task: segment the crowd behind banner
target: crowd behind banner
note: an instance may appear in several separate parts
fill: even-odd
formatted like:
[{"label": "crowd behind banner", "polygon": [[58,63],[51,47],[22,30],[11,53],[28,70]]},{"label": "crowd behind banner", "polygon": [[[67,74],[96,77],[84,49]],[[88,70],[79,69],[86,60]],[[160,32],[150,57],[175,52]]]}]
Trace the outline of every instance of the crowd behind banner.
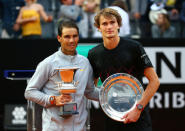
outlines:
[{"label": "crowd behind banner", "polygon": [[[185,38],[185,0],[0,0],[0,39],[19,38],[17,39],[25,38],[25,25],[30,22],[20,22],[18,18],[19,14],[21,14],[20,18],[23,19],[23,15],[20,13],[22,8],[29,9],[30,3],[34,3],[31,5],[37,10],[38,16],[37,20],[33,20],[32,16],[32,23],[37,21],[41,29],[39,38],[56,38],[57,32],[57,27],[58,23],[67,20],[71,20],[76,22],[79,27],[80,31],[80,38],[100,38],[101,34],[94,26],[94,16],[100,9],[108,7],[117,10],[120,14],[122,18],[122,27],[120,30],[120,36],[126,37],[137,38]],[[41,12],[45,12],[44,16]],[[33,38],[38,38],[36,37],[30,37]],[[36,25],[30,26],[32,27]]]}]

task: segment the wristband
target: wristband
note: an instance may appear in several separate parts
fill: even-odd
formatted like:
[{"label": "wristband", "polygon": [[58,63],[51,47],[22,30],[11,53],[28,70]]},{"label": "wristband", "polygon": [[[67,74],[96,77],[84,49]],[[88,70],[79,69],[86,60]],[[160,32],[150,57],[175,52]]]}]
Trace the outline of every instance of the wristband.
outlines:
[{"label": "wristband", "polygon": [[52,96],[49,98],[50,104],[54,105],[55,103],[55,96]]}]

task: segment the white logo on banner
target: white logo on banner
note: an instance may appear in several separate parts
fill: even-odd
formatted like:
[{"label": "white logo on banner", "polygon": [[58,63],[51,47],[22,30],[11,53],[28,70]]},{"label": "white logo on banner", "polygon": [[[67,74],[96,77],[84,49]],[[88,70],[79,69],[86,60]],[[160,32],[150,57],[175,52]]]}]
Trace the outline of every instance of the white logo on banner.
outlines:
[{"label": "white logo on banner", "polygon": [[150,108],[160,108],[158,109],[164,108],[169,109],[167,108],[182,109],[185,107],[185,93],[178,91],[176,91],[171,93],[170,92],[158,93],[160,92],[155,93],[154,97],[151,100],[149,106],[150,104]]},{"label": "white logo on banner", "polygon": [[25,120],[26,112],[23,107],[15,107],[12,113],[12,114],[14,117],[12,121],[13,124],[26,124],[26,118]]},{"label": "white logo on banner", "polygon": [[[177,84],[181,84],[185,83],[185,62],[185,47],[145,47],[146,52],[151,60],[154,67],[159,76],[160,83],[163,84],[172,84],[170,83]],[[147,81],[148,80],[144,79],[144,83],[147,83]]]}]

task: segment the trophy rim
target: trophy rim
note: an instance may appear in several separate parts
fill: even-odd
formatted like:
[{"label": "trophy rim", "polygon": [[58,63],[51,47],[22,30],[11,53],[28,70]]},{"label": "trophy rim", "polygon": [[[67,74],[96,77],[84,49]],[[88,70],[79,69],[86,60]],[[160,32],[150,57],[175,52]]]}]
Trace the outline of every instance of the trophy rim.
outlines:
[{"label": "trophy rim", "polygon": [[[112,75],[105,79],[105,80],[102,84],[101,88],[100,86],[100,90],[99,97],[100,105],[106,115],[110,118],[116,121],[122,122],[125,120],[121,118],[123,117],[123,116],[130,111],[135,107],[137,102],[139,101],[137,100],[140,100],[144,91],[143,87],[139,80],[133,76],[129,74],[125,73],[116,73]],[[125,76],[129,78],[130,79],[134,80],[137,83],[131,83],[135,85],[132,86],[137,86],[134,84],[138,84],[139,85],[135,88],[140,88],[135,90],[137,90],[136,98],[135,102],[130,109],[124,112],[120,112],[113,109],[108,103],[109,102],[105,102],[104,99],[105,96],[103,95],[106,94],[108,94],[109,90],[107,91],[107,86],[112,85],[111,84],[111,79],[113,79],[119,78],[118,77],[121,76]],[[107,92],[105,94],[105,89]],[[120,77],[121,78],[126,78],[124,77]],[[113,80],[112,81],[112,83],[115,81]],[[107,85],[106,86],[106,87],[103,86]],[[111,88],[110,86],[109,88]],[[107,84],[108,82],[108,85]],[[130,86],[129,87],[130,89]]]},{"label": "trophy rim", "polygon": [[77,66],[65,66],[63,67],[54,69],[57,70],[66,70],[75,69],[79,69],[81,67]]}]

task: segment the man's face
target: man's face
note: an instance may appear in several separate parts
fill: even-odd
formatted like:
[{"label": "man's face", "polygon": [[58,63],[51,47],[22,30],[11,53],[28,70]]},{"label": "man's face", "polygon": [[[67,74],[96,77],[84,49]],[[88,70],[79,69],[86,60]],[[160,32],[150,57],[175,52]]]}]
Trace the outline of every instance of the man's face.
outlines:
[{"label": "man's face", "polygon": [[118,29],[120,28],[117,21],[116,17],[113,16],[110,18],[102,16],[100,16],[100,25],[99,30],[102,34],[102,36],[108,38],[112,38],[116,36],[118,36]]},{"label": "man's face", "polygon": [[57,37],[57,38],[60,43],[62,48],[62,52],[67,55],[74,55],[76,50],[77,45],[79,40],[79,36],[76,28],[70,28],[64,27],[62,31],[62,35]]}]

